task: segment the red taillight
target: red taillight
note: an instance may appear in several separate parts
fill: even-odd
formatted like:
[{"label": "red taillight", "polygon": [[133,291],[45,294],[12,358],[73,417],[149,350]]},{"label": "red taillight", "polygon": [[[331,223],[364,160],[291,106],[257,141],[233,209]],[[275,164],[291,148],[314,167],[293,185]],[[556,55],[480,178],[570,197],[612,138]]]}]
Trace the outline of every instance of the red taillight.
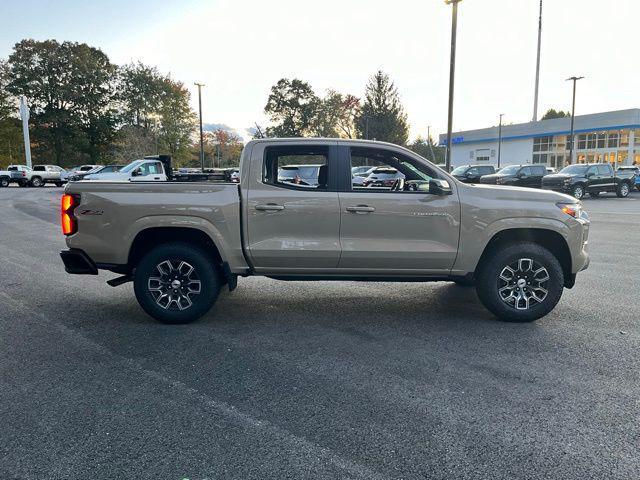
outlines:
[{"label": "red taillight", "polygon": [[79,205],[80,201],[79,195],[63,194],[61,201],[61,220],[62,230],[64,235],[71,235],[77,232],[77,222],[74,213],[74,209]]}]

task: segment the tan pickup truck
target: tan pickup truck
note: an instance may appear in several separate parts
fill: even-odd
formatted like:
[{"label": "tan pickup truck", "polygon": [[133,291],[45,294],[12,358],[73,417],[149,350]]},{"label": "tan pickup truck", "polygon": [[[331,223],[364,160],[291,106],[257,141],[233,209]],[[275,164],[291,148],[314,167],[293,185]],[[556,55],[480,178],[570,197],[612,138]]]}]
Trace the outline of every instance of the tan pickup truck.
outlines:
[{"label": "tan pickup truck", "polygon": [[[131,280],[140,305],[148,314],[165,323],[186,323],[201,317],[211,309],[223,284],[233,291],[240,276],[261,275],[280,280],[448,281],[475,286],[481,302],[500,319],[511,321],[532,321],[549,313],[557,304],[565,287],[573,287],[577,273],[588,266],[587,241],[590,223],[578,200],[560,193],[516,187],[464,184],[409,150],[395,145],[372,141],[329,139],[265,139],[248,142],[241,156],[240,184],[208,179],[187,180],[172,176],[169,160],[167,182],[80,181],[68,184],[62,199],[62,224],[69,249],[60,252],[68,274],[97,274],[100,268],[123,275],[108,282],[112,287]],[[376,171],[395,172],[393,182],[376,180]]]}]

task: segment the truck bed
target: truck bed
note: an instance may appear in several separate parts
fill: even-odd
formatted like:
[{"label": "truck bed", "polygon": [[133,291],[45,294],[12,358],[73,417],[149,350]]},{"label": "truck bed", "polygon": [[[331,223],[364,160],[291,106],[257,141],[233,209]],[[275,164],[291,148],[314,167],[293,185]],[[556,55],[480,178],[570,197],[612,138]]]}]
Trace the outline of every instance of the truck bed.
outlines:
[{"label": "truck bed", "polygon": [[207,181],[201,182],[133,182],[81,181],[70,183],[64,193],[80,195],[80,204],[75,210],[78,226],[78,232],[68,237],[68,246],[81,248],[97,263],[126,264],[131,246],[139,233],[148,228],[195,228],[209,235],[217,245],[219,252],[226,252],[224,260],[232,270],[242,270],[247,267],[242,251],[240,224],[240,203],[238,184]]}]

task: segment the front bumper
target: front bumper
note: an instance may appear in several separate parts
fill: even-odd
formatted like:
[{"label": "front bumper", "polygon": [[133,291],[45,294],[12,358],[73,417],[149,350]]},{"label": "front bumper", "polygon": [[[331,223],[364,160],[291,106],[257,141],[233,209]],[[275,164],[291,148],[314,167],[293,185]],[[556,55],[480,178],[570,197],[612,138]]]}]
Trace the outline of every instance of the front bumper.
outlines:
[{"label": "front bumper", "polygon": [[73,249],[61,250],[60,255],[65,267],[65,271],[70,274],[96,275],[99,273],[95,263],[91,259],[85,252],[79,249]]}]

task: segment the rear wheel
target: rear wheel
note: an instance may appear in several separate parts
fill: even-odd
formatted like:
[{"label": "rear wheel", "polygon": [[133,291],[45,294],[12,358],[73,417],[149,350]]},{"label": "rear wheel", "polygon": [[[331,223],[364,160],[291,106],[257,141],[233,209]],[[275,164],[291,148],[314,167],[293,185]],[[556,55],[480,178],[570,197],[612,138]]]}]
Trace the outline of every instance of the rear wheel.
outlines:
[{"label": "rear wheel", "polygon": [[193,322],[208,312],[217,299],[221,284],[217,271],[211,258],[202,250],[185,243],[176,242],[158,246],[143,257],[136,268],[134,280],[134,290],[139,303],[146,313],[163,323],[182,324]]},{"label": "rear wheel", "polygon": [[27,187],[27,182],[25,181],[18,181],[18,185],[20,188],[24,188]]},{"label": "rear wheel", "polygon": [[8,178],[7,177],[4,177],[0,178],[0,187],[5,188],[9,186],[10,182]]},{"label": "rear wheel", "polygon": [[31,186],[34,187],[42,187],[44,184],[43,180],[39,177],[33,177],[30,182]]},{"label": "rear wheel", "polygon": [[627,182],[623,182],[618,185],[618,186],[616,190],[616,195],[620,198],[624,198],[628,196],[630,191],[630,190],[629,186]]},{"label": "rear wheel", "polygon": [[518,242],[493,251],[484,261],[478,272],[476,286],[478,295],[484,306],[501,320],[515,322],[530,322],[547,315],[557,304],[561,297],[564,286],[564,277],[562,268],[557,258],[546,249],[536,244],[527,242]]},{"label": "rear wheel", "polygon": [[576,185],[572,190],[572,196],[573,196],[577,199],[581,199],[584,197],[585,191],[584,187],[581,185]]},{"label": "rear wheel", "polygon": [[61,182],[55,182],[55,186],[58,187],[62,187],[63,185],[63,183]]}]

